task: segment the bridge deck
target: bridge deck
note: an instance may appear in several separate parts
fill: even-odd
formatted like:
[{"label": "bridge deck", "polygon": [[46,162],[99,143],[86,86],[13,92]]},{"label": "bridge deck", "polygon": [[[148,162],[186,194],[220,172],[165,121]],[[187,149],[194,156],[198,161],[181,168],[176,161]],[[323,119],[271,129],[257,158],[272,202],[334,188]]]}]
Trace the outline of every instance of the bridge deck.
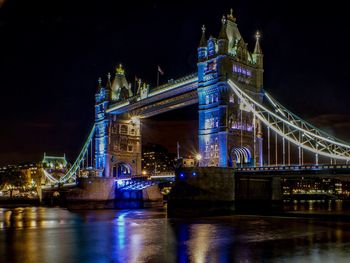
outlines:
[{"label": "bridge deck", "polygon": [[276,166],[254,167],[249,167],[239,168],[235,169],[235,173],[239,175],[246,175],[250,174],[257,175],[281,175],[285,177],[294,177],[302,175],[306,176],[315,175],[326,177],[329,176],[338,176],[336,175],[345,176],[350,176],[350,165],[344,164],[335,165],[331,165],[327,164],[328,165],[304,165],[300,166],[296,165],[286,166]]}]

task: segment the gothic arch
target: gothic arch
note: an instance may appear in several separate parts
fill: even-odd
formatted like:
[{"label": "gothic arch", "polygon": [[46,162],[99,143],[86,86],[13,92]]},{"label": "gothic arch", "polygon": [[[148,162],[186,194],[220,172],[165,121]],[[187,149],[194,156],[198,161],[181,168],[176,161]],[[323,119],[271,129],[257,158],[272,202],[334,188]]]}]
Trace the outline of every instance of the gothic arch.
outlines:
[{"label": "gothic arch", "polygon": [[252,157],[250,149],[247,147],[234,147],[230,152],[230,162],[231,162],[230,166],[235,167],[239,166],[240,165],[246,165],[252,162]]}]

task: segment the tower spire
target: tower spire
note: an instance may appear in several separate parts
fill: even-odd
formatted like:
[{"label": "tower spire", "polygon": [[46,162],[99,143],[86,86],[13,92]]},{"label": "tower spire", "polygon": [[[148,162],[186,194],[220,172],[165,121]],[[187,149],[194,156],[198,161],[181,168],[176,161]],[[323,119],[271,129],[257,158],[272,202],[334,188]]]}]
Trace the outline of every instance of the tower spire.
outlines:
[{"label": "tower spire", "polygon": [[218,39],[227,39],[226,26],[226,19],[224,15],[223,16],[221,20],[222,24]]},{"label": "tower spire", "polygon": [[204,24],[201,29],[202,31],[202,35],[200,41],[199,47],[206,47],[207,42],[206,40],[205,33],[206,29]]},{"label": "tower spire", "polygon": [[122,64],[118,64],[120,65],[116,68],[116,74],[119,75],[125,75],[125,70],[123,68]]},{"label": "tower spire", "polygon": [[262,51],[260,44],[260,41],[261,35],[259,31],[257,31],[255,35],[256,41],[254,52],[254,54],[263,54]]},{"label": "tower spire", "polygon": [[100,91],[102,87],[102,80],[100,76],[98,79],[98,86],[97,90]]},{"label": "tower spire", "polygon": [[107,77],[106,89],[109,90],[111,90],[111,76],[110,72],[108,72]]},{"label": "tower spire", "polygon": [[230,12],[231,13],[227,15],[227,19],[233,22],[236,22],[236,18],[233,14],[233,10],[231,7]]}]

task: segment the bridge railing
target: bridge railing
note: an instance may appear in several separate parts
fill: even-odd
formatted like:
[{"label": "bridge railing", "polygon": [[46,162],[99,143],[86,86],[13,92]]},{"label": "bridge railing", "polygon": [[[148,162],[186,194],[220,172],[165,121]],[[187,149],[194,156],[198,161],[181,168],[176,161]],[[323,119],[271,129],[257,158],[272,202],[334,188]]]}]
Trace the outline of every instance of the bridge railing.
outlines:
[{"label": "bridge railing", "polygon": [[192,74],[186,75],[184,76],[176,79],[172,79],[168,80],[168,82],[164,84],[157,86],[152,89],[152,91],[155,91],[172,85],[183,82],[184,81],[189,80],[189,79],[197,77],[197,73],[190,73]]},{"label": "bridge railing", "polygon": [[326,164],[318,165],[311,164],[307,165],[297,165],[283,166],[285,165],[279,166],[269,166],[253,167],[249,167],[235,168],[235,170],[240,172],[261,171],[286,171],[307,170],[317,170],[342,169],[350,169],[350,165],[346,164],[341,164],[337,165],[331,164]]}]

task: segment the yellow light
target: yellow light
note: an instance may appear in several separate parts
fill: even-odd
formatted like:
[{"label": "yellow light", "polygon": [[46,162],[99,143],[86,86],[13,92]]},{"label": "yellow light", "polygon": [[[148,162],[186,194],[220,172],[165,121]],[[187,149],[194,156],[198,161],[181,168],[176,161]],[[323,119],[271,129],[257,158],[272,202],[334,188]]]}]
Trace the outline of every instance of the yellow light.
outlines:
[{"label": "yellow light", "polygon": [[116,73],[120,75],[124,75],[125,73],[124,68],[123,70],[122,64],[118,64],[120,65],[116,68]]},{"label": "yellow light", "polygon": [[203,157],[199,154],[198,154],[195,156],[196,160],[200,161],[202,158]]},{"label": "yellow light", "polygon": [[137,116],[133,116],[132,118],[131,116],[131,120],[134,124],[138,124],[136,125],[140,124],[140,118]]},{"label": "yellow light", "polygon": [[147,171],[143,170],[142,173],[142,175],[147,175]]}]

